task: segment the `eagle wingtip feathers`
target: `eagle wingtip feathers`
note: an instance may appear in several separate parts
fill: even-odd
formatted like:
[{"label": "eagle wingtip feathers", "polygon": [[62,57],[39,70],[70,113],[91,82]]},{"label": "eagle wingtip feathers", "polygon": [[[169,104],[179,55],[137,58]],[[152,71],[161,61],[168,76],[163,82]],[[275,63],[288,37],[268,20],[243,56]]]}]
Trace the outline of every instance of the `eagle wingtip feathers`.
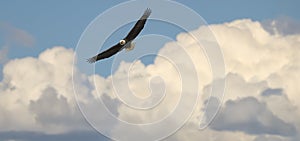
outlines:
[{"label": "eagle wingtip feathers", "polygon": [[96,59],[93,57],[86,60],[86,61],[91,64],[96,62]]},{"label": "eagle wingtip feathers", "polygon": [[150,16],[151,12],[152,12],[150,8],[147,8],[144,13],[142,17],[142,19],[146,19]]}]

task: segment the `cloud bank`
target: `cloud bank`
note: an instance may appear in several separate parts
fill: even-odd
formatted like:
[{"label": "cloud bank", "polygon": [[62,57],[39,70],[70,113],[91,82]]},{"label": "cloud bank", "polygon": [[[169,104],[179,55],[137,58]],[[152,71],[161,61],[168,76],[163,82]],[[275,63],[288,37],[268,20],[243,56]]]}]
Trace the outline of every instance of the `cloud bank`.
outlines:
[{"label": "cloud bank", "polygon": [[[285,140],[294,141],[299,140],[300,117],[299,86],[300,80],[298,76],[300,69],[300,47],[300,34],[272,34],[259,22],[246,19],[242,19],[223,24],[209,25],[209,27],[214,33],[223,51],[225,60],[227,88],[221,109],[219,113],[208,128],[202,130],[198,130],[201,118],[212,116],[204,111],[212,81],[211,71],[201,46],[187,33],[178,34],[176,41],[168,43],[160,49],[159,53],[168,56],[178,65],[185,67],[184,59],[185,55],[190,56],[192,61],[196,65],[192,68],[187,67],[181,73],[187,73],[194,68],[199,77],[199,93],[198,102],[191,117],[179,131],[165,140],[247,140],[251,141],[268,140]],[[130,62],[122,62],[116,72],[112,76],[105,78],[96,74],[90,76],[82,73],[75,67],[74,74],[78,78],[72,82],[72,73],[74,50],[61,47],[54,47],[41,53],[37,58],[29,57],[11,60],[3,67],[3,79],[0,83],[0,135],[9,139],[4,133],[29,132],[41,132],[45,134],[64,134],[81,131],[92,131],[91,127],[87,125],[76,104],[78,102],[89,107],[87,113],[101,113],[103,109],[97,108],[97,103],[102,99],[110,112],[120,119],[133,123],[147,123],[156,121],[168,115],[174,108],[183,94],[187,100],[193,101],[192,93],[187,88],[182,92],[180,78],[176,69],[171,63],[160,57],[156,58],[152,64],[146,66],[140,61],[135,62],[133,66]],[[123,80],[127,80],[128,73],[131,81],[129,85],[131,91],[139,97],[145,97],[158,87],[163,81],[166,97],[156,108],[144,111],[133,109],[127,106],[119,100],[112,86],[113,79],[119,80],[116,85],[123,91],[122,96],[131,95],[131,92],[121,86]],[[121,134],[134,135],[128,127],[126,131],[117,123],[111,123],[108,117],[95,115],[95,124],[107,121],[105,127],[110,129],[110,136],[117,136]],[[204,40],[208,40],[205,35],[208,27],[203,26],[192,32]],[[75,100],[72,83],[76,83],[81,95]],[[163,126],[156,130],[152,131],[149,135],[165,131],[168,126]],[[149,89],[148,80],[158,75],[160,79],[154,79]],[[175,124],[180,119],[172,118],[167,125]],[[136,133],[135,136],[126,138],[143,139]],[[184,49],[186,54],[181,53],[180,47]],[[278,26],[269,25],[272,29]],[[12,134],[11,139],[16,139]],[[180,112],[184,113],[184,107]],[[216,103],[221,102],[216,99]]]}]

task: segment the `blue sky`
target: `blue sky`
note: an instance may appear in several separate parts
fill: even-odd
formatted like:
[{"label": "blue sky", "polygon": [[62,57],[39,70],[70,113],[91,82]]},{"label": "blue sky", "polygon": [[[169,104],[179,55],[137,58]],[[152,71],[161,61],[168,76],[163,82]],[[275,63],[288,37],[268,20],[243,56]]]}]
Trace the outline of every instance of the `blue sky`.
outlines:
[{"label": "blue sky", "polygon": [[[1,1],[0,10],[1,8],[0,17],[0,21],[7,23],[24,30],[31,34],[36,39],[36,43],[32,49],[24,48],[16,48],[16,51],[11,51],[8,56],[11,58],[29,56],[35,56],[39,53],[47,48],[58,45],[65,46],[69,48],[74,48],[76,45],[81,34],[89,23],[98,15],[105,10],[106,10],[115,5],[126,1],[122,0],[111,1],[109,0],[101,0],[83,1],[79,0],[69,1],[59,1],[61,0],[45,1],[30,0],[24,1],[10,0]],[[210,24],[228,22],[235,19],[246,18],[250,18],[254,20],[260,20],[273,19],[282,16],[287,16],[296,19],[300,19],[300,15],[296,13],[300,2],[296,0],[286,1],[279,1],[267,0],[263,1],[257,0],[250,1],[230,0],[226,1],[210,0],[180,0],[177,1],[191,8],[197,12]],[[0,41],[1,45],[4,41]]]},{"label": "blue sky", "polygon": [[[61,1],[57,0],[49,1],[39,1],[35,0],[21,1],[7,0],[1,2],[0,22],[5,23],[17,28],[24,30],[34,37],[35,41],[33,47],[27,48],[19,47],[23,45],[12,45],[9,50],[7,56],[12,59],[28,56],[36,56],[45,49],[55,46],[64,46],[68,48],[75,48],[80,36],[90,22],[97,16],[109,8],[125,1],[121,0],[112,1],[108,0],[101,0],[83,1],[79,0],[69,1]],[[230,0],[226,1],[210,0],[178,0],[177,2],[184,4],[194,10],[205,19],[208,24],[212,24],[229,22],[235,19],[248,18],[261,21],[272,19],[282,16],[286,16],[296,20],[300,19],[300,15],[296,13],[300,2],[296,0],[287,1],[279,1],[267,0],[263,1],[257,0],[250,1]],[[180,31],[175,32],[174,30],[160,30],[159,26],[154,26],[157,30],[164,31],[171,31],[163,33],[172,38],[174,38]],[[2,46],[6,44],[4,38],[0,38],[0,45]],[[147,34],[151,30],[145,30],[142,34]],[[109,75],[108,71],[104,71],[102,75]],[[1,32],[0,37],[5,35],[5,33]],[[114,42],[109,42],[108,46]]]},{"label": "blue sky", "polygon": [[[11,0],[1,0],[0,5],[0,110],[6,118],[0,118],[0,138],[8,139],[39,140],[69,140],[89,138],[93,140],[109,140],[91,130],[91,128],[79,113],[69,113],[74,107],[70,106],[74,97],[73,88],[69,72],[61,71],[65,68],[69,68],[70,51],[65,48],[75,49],[81,35],[89,24],[99,15],[110,8],[126,0],[92,0],[88,1],[78,0],[51,0],[46,1],[30,0],[25,1]],[[283,21],[279,25],[288,35],[294,27],[299,28],[300,16],[299,12],[300,0],[279,1],[269,0],[187,0],[175,0],[178,2],[191,8],[204,18],[209,25],[216,25],[216,33],[223,39],[225,54],[229,58],[228,65],[229,71],[227,77],[229,84],[229,96],[225,98],[223,111],[212,128],[207,131],[209,135],[219,134],[222,140],[221,134],[225,136],[244,136],[257,140],[276,136],[272,139],[283,138],[299,139],[300,135],[298,122],[293,121],[293,117],[298,118],[294,107],[300,106],[298,93],[294,81],[300,81],[291,75],[298,72],[297,50],[299,30],[294,30],[295,37],[283,34],[277,37],[272,34],[266,35],[261,27],[257,27],[256,20],[260,23],[276,19],[282,20],[292,20],[286,22],[295,22],[291,28],[287,27]],[[183,30],[151,20],[141,35],[154,34],[165,35],[170,38],[156,42],[156,46],[163,46],[165,42],[171,42]],[[123,27],[115,32],[106,42],[107,48],[117,39],[122,38],[132,26],[132,24]],[[96,89],[88,79],[83,77],[78,80],[80,88],[89,95]],[[119,101],[106,95],[102,95],[114,110],[123,114]],[[238,116],[234,117],[226,111],[232,111],[245,112],[244,107],[253,113],[247,114],[252,118],[246,121]],[[13,123],[24,123],[16,119],[16,115],[20,109],[23,114],[35,112],[38,117],[28,120],[32,116],[24,115],[25,124],[15,125]],[[103,93],[110,93],[111,87],[106,79],[100,76],[96,77],[103,86]],[[109,70],[101,69],[101,66],[110,65],[109,61],[97,63],[97,71],[103,76],[109,75]],[[49,115],[46,111],[55,101],[66,116],[51,110]],[[277,123],[271,125],[255,118],[261,108],[264,114],[257,118],[268,118]],[[71,132],[60,132],[52,135],[47,133],[62,127]],[[230,120],[223,124],[224,119],[230,119],[234,118],[241,123],[233,124]],[[227,23],[243,32],[236,32],[223,24]],[[53,54],[64,58],[58,62]],[[45,58],[55,62],[43,64]],[[268,42],[266,46],[258,44],[262,41]],[[287,48],[278,51],[277,45]],[[279,102],[285,104],[283,108],[277,106]],[[63,125],[52,129],[51,126],[56,127],[56,122]],[[44,58],[40,59],[35,58],[42,53]],[[50,93],[55,93],[54,97],[46,97]],[[251,62],[249,56],[258,58]],[[7,63],[16,58],[20,60],[11,63]],[[153,58],[146,60],[145,64],[150,63]],[[73,126],[80,131],[72,132]],[[7,75],[7,80],[2,79],[3,74]],[[40,123],[31,125],[36,119]],[[53,48],[53,46],[63,46],[64,48]],[[25,129],[32,126],[34,131]],[[186,137],[195,135],[188,132]],[[35,57],[33,61],[25,57]],[[38,77],[34,79],[35,73],[39,73]],[[293,115],[286,118],[285,113]],[[256,50],[248,47],[257,46]],[[3,71],[4,64],[8,70]],[[208,82],[203,89],[210,86]],[[275,66],[286,66],[280,69]],[[32,81],[23,80],[29,77]],[[83,129],[80,121],[84,121]],[[250,130],[246,125],[253,126]],[[249,24],[246,29],[243,24]],[[223,30],[229,31],[229,36]],[[3,130],[6,125],[9,130]],[[45,69],[43,65],[50,65]],[[18,95],[21,91],[25,95]],[[260,36],[247,36],[253,34]],[[271,25],[269,30],[274,30]],[[242,36],[241,40],[235,40]],[[272,53],[279,55],[274,57]],[[2,103],[9,105],[4,107]],[[250,21],[240,19],[251,19]],[[118,74],[122,77],[122,72]],[[267,38],[258,38],[267,36]],[[248,105],[257,105],[254,107]],[[271,55],[267,54],[272,51]],[[230,37],[237,37],[232,39]]]}]

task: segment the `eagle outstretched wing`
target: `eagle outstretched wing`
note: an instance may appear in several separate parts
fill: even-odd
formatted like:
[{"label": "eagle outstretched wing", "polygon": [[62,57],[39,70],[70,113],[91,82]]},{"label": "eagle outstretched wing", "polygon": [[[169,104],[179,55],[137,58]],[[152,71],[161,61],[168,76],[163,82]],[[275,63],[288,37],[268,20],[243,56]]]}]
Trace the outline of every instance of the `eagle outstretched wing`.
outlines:
[{"label": "eagle outstretched wing", "polygon": [[115,54],[121,50],[123,46],[124,45],[122,45],[118,43],[119,44],[117,44],[110,48],[106,50],[91,58],[87,59],[87,62],[92,63],[96,62],[97,61],[102,59],[107,58]]},{"label": "eagle outstretched wing", "polygon": [[141,18],[137,21],[135,25],[128,34],[125,38],[126,41],[130,41],[136,38],[137,36],[142,30],[143,29],[147,19],[150,15],[151,13],[151,9],[149,8],[147,8]]},{"label": "eagle outstretched wing", "polygon": [[[128,34],[124,39],[124,42],[126,43],[130,42],[135,39],[142,30],[143,29],[147,19],[150,15],[151,13],[151,9],[147,8],[142,16],[136,23],[129,33]],[[99,60],[110,57],[123,49],[126,44],[124,44],[119,43],[106,50],[91,58],[87,59],[87,62],[92,63],[93,63]]]}]

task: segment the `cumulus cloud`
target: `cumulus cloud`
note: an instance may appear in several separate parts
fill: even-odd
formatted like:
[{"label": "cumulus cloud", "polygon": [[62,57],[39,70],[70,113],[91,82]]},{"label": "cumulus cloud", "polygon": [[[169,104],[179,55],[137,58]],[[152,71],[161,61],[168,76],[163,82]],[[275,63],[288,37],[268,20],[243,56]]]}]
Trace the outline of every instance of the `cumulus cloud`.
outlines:
[{"label": "cumulus cloud", "polygon": [[277,136],[259,136],[255,138],[254,141],[287,141],[287,139]]},{"label": "cumulus cloud", "polygon": [[291,124],[285,122],[277,117],[268,109],[264,103],[259,102],[256,98],[252,97],[244,97],[246,98],[239,99],[235,101],[230,100],[225,103],[225,106],[222,111],[218,114],[213,122],[210,127],[215,130],[241,131],[250,134],[273,134],[283,136],[293,136],[296,132],[296,128]]},{"label": "cumulus cloud", "polygon": [[265,27],[263,28],[272,34],[277,35],[286,35],[299,34],[300,32],[300,21],[296,20],[286,16],[281,16],[281,17],[271,20],[266,20],[262,22],[262,26]]},{"label": "cumulus cloud", "polygon": [[40,140],[47,141],[52,141],[56,140],[61,141],[81,141],[85,140],[94,141],[107,141],[111,140],[107,138],[103,136],[102,136],[95,131],[87,132],[89,131],[82,131],[70,132],[62,134],[46,134],[42,132],[34,132],[22,131],[24,132],[18,131],[20,132],[12,131],[9,131],[5,132],[0,132],[0,137],[2,141],[42,141]]},{"label": "cumulus cloud", "polygon": [[[299,123],[297,119],[299,118],[298,89],[294,84],[298,82],[299,78],[295,72],[297,69],[299,72],[299,57],[295,53],[300,53],[298,44],[300,38],[299,33],[291,35],[281,34],[274,35],[265,30],[260,22],[252,21],[248,19],[238,20],[228,23],[209,26],[215,34],[219,42],[224,53],[225,62],[227,70],[226,81],[226,91],[224,99],[225,104],[211,125],[211,131],[206,129],[208,137],[204,138],[196,133],[191,134],[182,130],[178,133],[190,135],[186,139],[198,140],[198,138],[205,139],[215,140],[214,136],[222,136],[221,140],[233,140],[234,136],[237,136],[239,140],[243,138],[246,140],[254,140],[257,134],[268,134],[267,139],[297,140],[299,132]],[[199,32],[198,36],[204,38],[206,27],[201,27],[193,32]],[[225,114],[226,115],[231,122],[227,122]],[[246,118],[240,118],[244,115]],[[257,140],[263,138],[260,136]],[[265,111],[260,113],[261,110]],[[209,116],[209,113],[205,113]]]},{"label": "cumulus cloud", "polygon": [[[75,78],[72,82],[72,73],[74,50],[61,47],[54,47],[43,52],[36,58],[32,57],[11,60],[3,67],[3,79],[0,83],[0,127],[1,132],[16,131],[27,131],[60,134],[76,131],[90,130],[77,107],[72,83],[76,83],[77,99],[80,105],[89,110],[84,112],[90,115],[94,115],[93,120],[95,125],[100,125],[110,130],[110,136],[128,135],[128,139],[140,139],[164,132],[168,127],[172,127],[181,122],[181,118],[185,118],[191,108],[194,112],[185,125],[167,140],[238,140],[294,140],[298,140],[300,124],[298,120],[300,116],[299,87],[300,80],[297,76],[300,68],[300,47],[300,34],[284,34],[272,35],[260,22],[244,19],[222,24],[210,25],[209,27],[214,33],[224,53],[226,68],[226,77],[227,87],[221,110],[209,128],[198,130],[202,117],[214,117],[213,112],[204,114],[212,82],[218,80],[213,80],[209,65],[201,46],[187,33],[178,34],[176,41],[168,43],[160,49],[159,54],[166,56],[173,62],[159,56],[155,59],[153,64],[146,65],[139,61],[134,63],[128,62],[122,62],[116,72],[107,78],[95,74],[89,76],[80,72],[75,65],[74,72]],[[177,111],[179,116],[173,117],[161,126],[152,130],[146,130],[141,127],[137,133],[129,127],[125,127],[117,122],[111,122],[110,117],[95,113],[103,113],[108,110],[119,119],[132,123],[146,123],[158,121],[174,111],[181,99],[185,100]],[[120,101],[118,94],[130,100],[133,94],[141,99],[153,94],[152,101],[146,102],[145,101],[134,103],[138,106],[155,104],[163,90],[166,94],[162,101],[154,108],[146,110],[134,109]],[[212,41],[206,35],[208,27],[203,26],[191,32],[205,41]],[[221,103],[222,99],[214,99],[211,106],[206,110],[219,108],[213,106]],[[104,102],[108,109],[98,108],[99,98]],[[195,98],[194,88],[198,88],[199,96]],[[190,105],[198,99],[198,106]],[[112,84],[118,86],[116,91]],[[162,91],[153,92],[157,88]],[[196,75],[191,75],[194,69]],[[122,93],[115,93],[120,90]],[[21,114],[23,118],[18,118]],[[174,67],[174,64],[180,67]]]},{"label": "cumulus cloud", "polygon": [[261,95],[264,96],[279,95],[281,95],[283,91],[283,90],[279,88],[271,89],[273,88],[269,88],[265,90],[264,90]]},{"label": "cumulus cloud", "polygon": [[62,125],[71,126],[75,124],[80,120],[80,115],[78,115],[78,111],[75,115],[74,112],[74,108],[72,108],[69,104],[67,100],[67,98],[62,95],[57,94],[56,90],[55,89],[50,87],[43,90],[41,96],[36,101],[32,100],[31,100],[29,105],[29,109],[35,117],[35,120],[39,123],[43,124],[44,125]]},{"label": "cumulus cloud", "polygon": [[[72,75],[73,57],[74,53],[72,49],[67,49],[63,47],[54,47],[41,53],[38,58],[28,57],[25,58],[12,60],[5,65],[3,69],[3,79],[0,84],[0,110],[2,114],[0,119],[1,131],[37,131],[47,133],[62,133],[80,130],[92,130],[85,121],[78,108],[73,94]],[[87,96],[80,99],[79,97],[78,102],[83,102],[87,100],[91,103],[97,102],[91,93],[93,87],[87,76],[81,74],[81,79],[73,83],[80,83],[80,87],[82,94]],[[92,107],[94,111],[101,112],[96,107]],[[105,98],[108,103],[112,99],[109,97]],[[19,118],[21,114],[23,118]]]},{"label": "cumulus cloud", "polygon": [[[61,94],[69,99],[71,98],[71,95],[65,93],[71,93],[71,91],[63,87],[67,84],[63,77],[65,73],[65,75],[69,76],[69,80],[71,77],[71,71],[64,72],[60,71],[60,74],[55,74],[55,69],[57,73],[59,68],[63,68],[62,66],[54,67],[54,65],[37,58],[28,57],[26,58],[18,59],[10,61],[4,66],[3,71],[3,79],[0,84],[1,100],[0,108],[6,111],[6,116],[11,117],[1,121],[4,127],[0,129],[5,131],[16,130],[22,130],[27,129],[34,130],[41,130],[42,126],[36,123],[35,116],[29,111],[29,107],[30,103],[35,103],[32,101],[37,101],[43,94],[45,89],[52,86]],[[63,48],[54,48],[53,51],[58,52],[64,50],[64,55],[69,54],[66,52],[72,53],[71,51]],[[48,56],[45,50],[44,54],[39,57]],[[39,107],[34,105],[31,110],[37,110],[33,107]],[[18,118],[20,114],[22,115],[22,118]],[[47,105],[47,102],[42,104]],[[56,93],[52,94],[55,95]],[[56,54],[59,55],[59,53]]]},{"label": "cumulus cloud", "polygon": [[[213,135],[206,139],[218,134],[226,136],[229,140],[235,136],[239,132],[242,137],[248,140],[254,140],[255,136],[263,134],[281,136],[286,139],[293,139],[299,132],[298,114],[293,114],[292,118],[288,113],[300,113],[296,107],[299,107],[298,96],[298,89],[295,82],[299,80],[295,71],[299,69],[299,57],[295,54],[299,54],[299,35],[274,35],[265,30],[261,23],[247,19],[243,19],[228,23],[209,26],[215,34],[219,42],[224,53],[225,62],[227,69],[226,75],[227,87],[224,99],[226,103],[219,116],[212,124],[211,130],[206,131]],[[202,104],[199,104],[195,111],[200,111],[199,113],[195,113],[187,124],[190,126],[197,128],[201,114],[206,110],[202,110],[205,104],[212,80],[211,72],[205,68],[209,68],[205,60],[198,44],[189,34],[183,33],[178,35],[176,42],[166,44],[159,52],[159,53],[172,58],[176,65],[180,65],[183,52],[176,48],[177,44],[181,45],[191,58],[194,64],[202,64],[194,66],[202,82],[199,87],[201,88],[201,98]],[[132,122],[137,121],[147,121],[156,117],[160,117],[163,113],[154,112],[149,115],[142,112],[128,110],[120,108],[119,112],[120,118],[124,118]],[[150,68],[157,68],[154,70],[166,71],[167,65],[163,59],[156,58],[153,65],[147,66],[144,72],[149,72]],[[191,136],[188,131],[183,129],[173,136],[183,136],[189,134],[185,140],[197,140],[201,133],[196,131]],[[213,40],[205,37],[208,27],[203,26],[196,30],[190,32],[204,40]],[[167,85],[177,83],[171,80],[176,74],[169,73],[158,75],[168,81],[166,88],[177,89]],[[277,106],[274,105],[277,104],[270,99],[275,97],[278,101]],[[280,109],[270,108],[268,106],[281,107]],[[210,117],[214,114],[207,113],[206,117]],[[207,109],[217,109],[213,105]],[[119,131],[115,134],[122,134],[123,130],[117,131]],[[182,94],[187,94],[188,92],[182,90]],[[278,104],[281,100],[285,105]],[[168,109],[164,108],[164,112],[169,112]],[[216,98],[214,103],[219,103]],[[165,93],[169,95],[175,92]],[[173,96],[174,100],[179,96]],[[187,65],[185,69],[190,69]],[[161,130],[167,129],[162,127]]]}]

